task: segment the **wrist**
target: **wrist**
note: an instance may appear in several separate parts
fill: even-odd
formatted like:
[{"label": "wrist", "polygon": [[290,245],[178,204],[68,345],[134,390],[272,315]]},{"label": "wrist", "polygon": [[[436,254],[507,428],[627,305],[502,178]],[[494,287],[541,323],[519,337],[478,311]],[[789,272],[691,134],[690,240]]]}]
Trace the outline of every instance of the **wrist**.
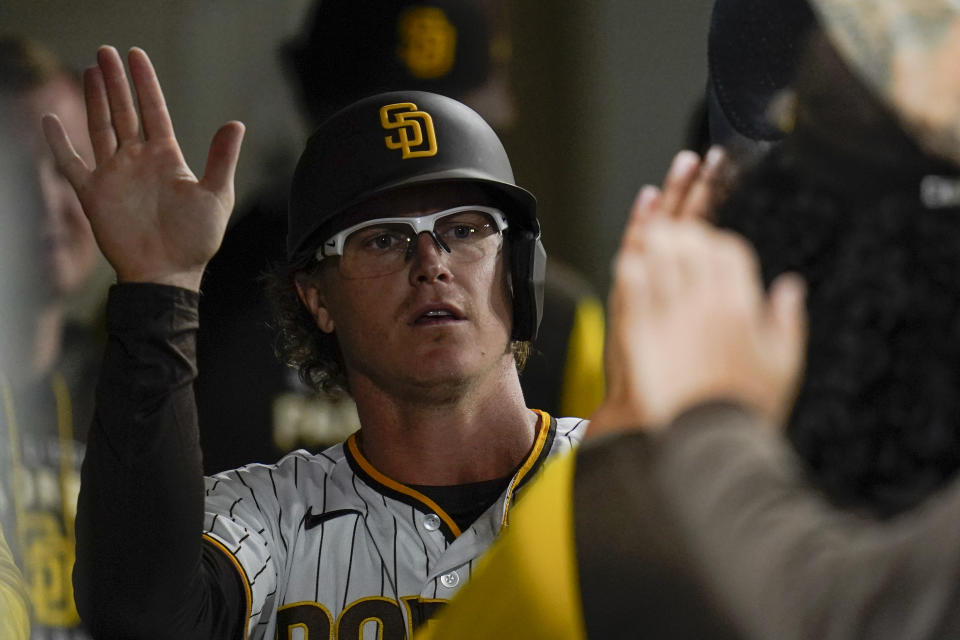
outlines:
[{"label": "wrist", "polygon": [[117,276],[118,283],[144,283],[164,285],[177,287],[195,292],[199,292],[203,273],[203,269],[171,273],[145,274],[127,274],[121,275],[118,271]]}]

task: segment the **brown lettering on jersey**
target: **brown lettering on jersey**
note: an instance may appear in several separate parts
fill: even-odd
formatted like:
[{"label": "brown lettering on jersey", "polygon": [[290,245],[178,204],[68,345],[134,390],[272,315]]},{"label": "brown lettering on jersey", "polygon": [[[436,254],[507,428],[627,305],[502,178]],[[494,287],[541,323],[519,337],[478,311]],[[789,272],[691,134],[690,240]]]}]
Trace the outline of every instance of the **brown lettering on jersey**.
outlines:
[{"label": "brown lettering on jersey", "polygon": [[302,602],[282,606],[277,610],[277,640],[292,640],[296,637],[295,632],[298,628],[302,630],[302,637],[308,640],[330,640],[333,626],[331,615],[321,604],[313,602]]},{"label": "brown lettering on jersey", "polygon": [[424,599],[417,596],[402,597],[403,603],[406,607],[412,628],[411,632],[417,629],[425,623],[428,619],[432,618],[447,601],[442,599]]},{"label": "brown lettering on jersey", "polygon": [[360,640],[364,638],[363,629],[368,624],[378,624],[378,632],[375,636],[382,640],[405,640],[406,636],[403,615],[397,603],[389,599],[376,597],[357,600],[350,604],[340,615],[337,625],[337,640]]},{"label": "brown lettering on jersey", "polygon": [[401,599],[410,619],[410,629],[406,624],[399,603],[389,598],[379,597],[362,598],[349,604],[340,614],[334,626],[330,612],[317,602],[300,602],[282,606],[278,609],[276,640],[293,640],[298,637],[307,640],[328,640],[333,637],[339,640],[361,640],[365,637],[364,630],[368,625],[377,625],[375,636],[381,640],[403,640],[412,636],[414,631],[435,614],[448,601],[440,599],[423,599],[417,596],[408,596]]}]

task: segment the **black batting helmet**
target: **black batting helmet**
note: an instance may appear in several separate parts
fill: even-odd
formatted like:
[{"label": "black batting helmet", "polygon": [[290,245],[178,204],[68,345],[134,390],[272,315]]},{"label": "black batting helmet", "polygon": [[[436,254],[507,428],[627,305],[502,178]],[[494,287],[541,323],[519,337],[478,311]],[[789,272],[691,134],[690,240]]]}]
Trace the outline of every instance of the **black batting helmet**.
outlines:
[{"label": "black batting helmet", "polygon": [[287,243],[288,265],[295,270],[311,262],[320,243],[344,226],[343,214],[350,208],[374,196],[412,185],[463,182],[481,185],[498,201],[510,221],[508,232],[511,243],[510,269],[513,292],[513,340],[532,340],[540,323],[546,255],[540,239],[540,227],[536,215],[536,201],[532,194],[516,185],[507,154],[493,129],[471,108],[446,96],[420,91],[397,91],[366,97],[340,110],[324,122],[309,139],[297,165],[291,189]]}]

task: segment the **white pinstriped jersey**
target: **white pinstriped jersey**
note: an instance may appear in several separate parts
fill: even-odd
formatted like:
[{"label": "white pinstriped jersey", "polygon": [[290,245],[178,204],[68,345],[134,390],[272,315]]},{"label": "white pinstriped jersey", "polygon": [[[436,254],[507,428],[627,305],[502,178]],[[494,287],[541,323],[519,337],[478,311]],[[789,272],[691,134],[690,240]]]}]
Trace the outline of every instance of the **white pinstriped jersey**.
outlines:
[{"label": "white pinstriped jersey", "polygon": [[462,533],[453,519],[428,497],[379,473],[361,454],[354,436],[316,456],[301,450],[290,454],[274,465],[255,464],[207,478],[205,538],[229,554],[246,578],[249,638],[335,638],[392,640],[406,637],[443,602],[449,599],[470,576],[475,563],[504,526],[513,496],[550,456],[571,449],[581,438],[588,422],[577,418],[554,419],[540,411],[540,419],[534,447],[497,501]]}]

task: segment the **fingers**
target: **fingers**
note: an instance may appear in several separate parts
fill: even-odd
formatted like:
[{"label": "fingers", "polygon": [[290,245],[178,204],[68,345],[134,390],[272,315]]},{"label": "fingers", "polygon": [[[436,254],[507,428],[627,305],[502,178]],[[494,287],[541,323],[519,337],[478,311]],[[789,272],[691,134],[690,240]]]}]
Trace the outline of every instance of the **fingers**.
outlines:
[{"label": "fingers", "polygon": [[128,58],[131,76],[136,92],[142,120],[145,139],[158,138],[174,138],[174,130],[156,72],[146,52],[137,47],[130,49]]},{"label": "fingers", "polygon": [[683,219],[699,219],[704,220],[710,217],[711,210],[716,201],[722,173],[727,163],[727,155],[721,147],[715,145],[709,151],[676,212],[676,217]]},{"label": "fingers", "polygon": [[708,229],[699,225],[681,223],[671,220],[653,221],[648,227],[644,254],[651,274],[657,274],[649,279],[651,302],[665,309],[682,297],[688,295],[691,289],[711,289],[710,284],[717,275],[711,250],[711,241]]},{"label": "fingers", "polygon": [[642,250],[643,230],[647,222],[655,218],[658,214],[658,209],[660,201],[660,190],[650,185],[646,185],[638,193],[631,208],[620,248],[627,250]]},{"label": "fingers", "polygon": [[162,91],[153,66],[146,53],[140,48],[132,48],[129,55],[130,74],[137,92],[140,115],[136,111],[121,59],[115,48],[103,45],[98,51],[98,66],[87,69],[84,74],[84,91],[86,100],[88,127],[98,166],[115,153],[119,145],[140,141],[140,116],[143,123],[143,132],[146,138],[174,138],[174,132]]},{"label": "fingers", "polygon": [[103,45],[98,50],[98,65],[102,75],[109,105],[111,118],[118,145],[140,141],[139,121],[122,61],[116,49],[111,46]]},{"label": "fingers", "polygon": [[777,277],[771,285],[769,293],[768,316],[775,343],[785,346],[792,357],[798,359],[802,357],[807,333],[807,324],[805,304],[806,286],[802,277],[794,273],[784,273]]},{"label": "fingers", "polygon": [[725,175],[730,166],[725,152],[720,146],[713,146],[702,162],[697,154],[688,150],[681,151],[676,155],[665,179],[661,197],[652,210],[645,213],[647,217],[665,216],[677,219],[708,219],[714,206],[720,198]]},{"label": "fingers", "polygon": [[723,173],[728,165],[726,154],[720,146],[714,146],[702,162],[696,153],[685,149],[675,156],[664,182],[662,192],[649,184],[639,191],[631,208],[623,240],[623,248],[642,249],[643,228],[649,221],[663,217],[682,220],[704,220],[709,218],[713,206],[717,200]]},{"label": "fingers", "polygon": [[686,270],[684,263],[688,257],[684,253],[687,243],[680,243],[679,227],[669,221],[657,221],[647,226],[644,241],[644,258],[649,270],[649,283],[651,302],[658,306],[662,307],[682,290],[685,279],[684,274]]},{"label": "fingers", "polygon": [[87,116],[88,130],[97,166],[103,163],[117,150],[117,141],[112,122],[106,90],[102,73],[99,67],[95,66],[85,70],[83,77],[83,82]]},{"label": "fingers", "polygon": [[638,193],[630,213],[630,217],[641,223],[648,221],[654,217],[657,213],[661,204],[661,191],[652,185],[645,185]]},{"label": "fingers", "polygon": [[217,193],[223,198],[229,198],[232,204],[233,192],[233,183],[240,150],[245,128],[243,124],[235,120],[222,126],[214,136],[209,150],[205,172],[202,182],[206,188]]},{"label": "fingers", "polygon": [[807,317],[805,305],[806,287],[802,278],[797,274],[787,273],[777,277],[771,285],[768,299],[764,340],[765,348],[769,358],[773,359],[773,366],[783,378],[781,393],[769,398],[769,406],[766,410],[772,425],[785,425],[798,391],[803,375],[807,337]]},{"label": "fingers", "polygon": [[700,158],[694,151],[682,150],[675,156],[664,182],[661,206],[661,210],[671,217],[675,215],[697,177],[700,166]]},{"label": "fingers", "polygon": [[72,185],[75,191],[79,194],[88,176],[90,171],[79,154],[75,150],[62,124],[57,116],[52,114],[45,114],[42,120],[44,134],[53,154],[58,167]]}]

